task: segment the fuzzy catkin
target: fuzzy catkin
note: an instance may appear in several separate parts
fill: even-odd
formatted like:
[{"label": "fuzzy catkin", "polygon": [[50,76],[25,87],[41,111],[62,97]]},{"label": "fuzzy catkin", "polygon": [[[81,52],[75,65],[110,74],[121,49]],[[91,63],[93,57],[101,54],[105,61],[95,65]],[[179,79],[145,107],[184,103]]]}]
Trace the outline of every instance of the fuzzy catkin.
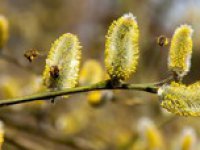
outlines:
[{"label": "fuzzy catkin", "polygon": [[8,29],[9,31],[8,27],[9,29],[8,25],[9,27],[8,22],[8,21],[4,16],[0,15],[0,49],[4,47],[7,42],[9,34],[8,31],[9,33]]},{"label": "fuzzy catkin", "polygon": [[[65,34],[64,34],[60,37],[52,44],[48,57],[46,61],[46,66],[43,75],[43,79],[44,85],[48,88],[52,89],[56,89],[71,88],[76,86],[79,74],[79,67],[81,55],[81,47],[78,39],[75,35],[69,33]],[[56,66],[57,69],[57,73],[54,77],[51,72],[51,68]]]},{"label": "fuzzy catkin", "polygon": [[143,141],[146,148],[143,149],[154,150],[160,150],[164,148],[164,140],[162,134],[158,128],[153,121],[148,118],[141,118],[139,121],[138,126],[139,134],[141,137]]},{"label": "fuzzy catkin", "polygon": [[180,137],[181,139],[179,147],[181,147],[178,149],[183,150],[194,150],[197,145],[197,138],[196,133],[194,129],[190,127],[185,127],[182,132],[182,133]]},{"label": "fuzzy catkin", "polygon": [[92,84],[102,81],[104,76],[104,72],[103,69],[101,65],[98,61],[93,59],[90,59],[88,60],[84,63],[82,68],[81,68],[79,81],[81,85],[85,85]]},{"label": "fuzzy catkin", "polygon": [[163,85],[158,91],[158,95],[160,96],[161,104],[162,107],[175,114],[183,116],[200,116],[200,82],[197,82],[193,84],[187,86],[183,84],[179,83],[173,82],[171,84]]},{"label": "fuzzy catkin", "polygon": [[4,130],[4,126],[3,122],[0,121],[0,150],[2,149],[2,146],[4,142],[4,137],[5,131]]},{"label": "fuzzy catkin", "polygon": [[[89,59],[84,63],[82,68],[80,72],[80,77],[79,81],[80,85],[88,85],[97,83],[103,80],[104,78],[104,73],[103,69],[101,65],[98,61],[93,59]],[[104,102],[103,97],[103,92],[101,91],[92,91],[87,94],[87,100],[90,105],[95,106],[99,106]]]},{"label": "fuzzy catkin", "polygon": [[188,73],[190,69],[191,60],[192,48],[192,37],[193,29],[188,25],[182,25],[176,29],[174,34],[172,38],[169,55],[168,60],[168,69],[174,72],[180,77],[182,77]]},{"label": "fuzzy catkin", "polygon": [[124,80],[129,78],[131,74],[135,72],[138,63],[139,53],[139,48],[138,44],[139,40],[139,31],[137,22],[135,18],[131,13],[127,14],[126,14],[115,21],[112,24],[109,28],[106,38],[105,59],[105,63],[107,71],[111,79]]}]

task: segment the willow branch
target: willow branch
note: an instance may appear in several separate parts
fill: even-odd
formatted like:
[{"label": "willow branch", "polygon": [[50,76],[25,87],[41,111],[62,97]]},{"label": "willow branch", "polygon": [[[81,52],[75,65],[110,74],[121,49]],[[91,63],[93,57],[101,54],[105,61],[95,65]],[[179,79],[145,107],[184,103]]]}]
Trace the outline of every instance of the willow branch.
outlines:
[{"label": "willow branch", "polygon": [[78,87],[74,88],[67,88],[62,90],[54,91],[49,91],[41,93],[33,94],[33,95],[16,98],[10,99],[0,100],[0,107],[17,104],[40,100],[52,100],[52,98],[54,98],[58,96],[68,95],[73,94],[85,92],[101,90],[131,90],[142,91],[152,93],[157,93],[158,87],[153,84],[131,84],[123,83],[113,86],[109,80],[108,80],[95,84],[87,86]]}]

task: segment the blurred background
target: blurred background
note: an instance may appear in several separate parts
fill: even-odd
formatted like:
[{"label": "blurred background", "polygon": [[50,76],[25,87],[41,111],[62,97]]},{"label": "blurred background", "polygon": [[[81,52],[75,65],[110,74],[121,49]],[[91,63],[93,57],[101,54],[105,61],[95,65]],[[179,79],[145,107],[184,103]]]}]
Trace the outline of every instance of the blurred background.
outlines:
[{"label": "blurred background", "polygon": [[[41,76],[44,69],[45,59],[52,42],[61,35],[68,32],[76,34],[79,38],[83,47],[81,68],[80,85],[86,85],[97,82],[106,78],[104,66],[105,35],[111,22],[126,13],[131,12],[136,16],[139,25],[140,33],[140,59],[137,71],[129,82],[134,83],[148,83],[160,81],[168,77],[169,73],[167,69],[167,59],[169,46],[161,47],[156,43],[157,36],[164,35],[170,39],[176,27],[182,24],[190,24],[194,30],[193,38],[194,44],[191,71],[188,76],[184,78],[184,83],[192,83],[200,79],[200,44],[199,40],[200,32],[200,0],[194,0],[93,0],[0,0],[0,14],[5,16],[9,22],[9,40],[5,47],[1,50],[4,55],[0,60],[0,95],[1,99],[9,98],[31,94],[41,90]],[[161,108],[157,96],[142,92],[128,91],[105,91],[103,92],[96,92],[73,95],[68,98],[57,98],[54,104],[42,101],[26,104],[22,104],[0,109],[1,130],[4,135],[3,150],[98,150],[166,150],[170,149],[185,150],[196,150],[200,149],[199,137],[200,131],[199,122],[199,118],[185,117],[174,116]],[[37,49],[42,55],[31,63],[24,57],[24,52],[31,49]],[[189,149],[184,149],[187,145]]]}]

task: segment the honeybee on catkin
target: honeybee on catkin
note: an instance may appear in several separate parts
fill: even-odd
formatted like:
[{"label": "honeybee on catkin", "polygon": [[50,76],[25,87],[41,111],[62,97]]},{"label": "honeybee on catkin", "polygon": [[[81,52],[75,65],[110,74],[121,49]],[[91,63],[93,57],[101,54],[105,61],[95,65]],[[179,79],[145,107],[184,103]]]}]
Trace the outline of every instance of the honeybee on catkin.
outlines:
[{"label": "honeybee on catkin", "polygon": [[76,86],[79,74],[79,67],[81,55],[81,47],[78,39],[75,35],[69,33],[65,34],[64,34],[57,39],[52,45],[50,51],[46,60],[46,64],[45,69],[43,75],[43,82],[46,87],[50,89],[56,89],[71,88]]}]

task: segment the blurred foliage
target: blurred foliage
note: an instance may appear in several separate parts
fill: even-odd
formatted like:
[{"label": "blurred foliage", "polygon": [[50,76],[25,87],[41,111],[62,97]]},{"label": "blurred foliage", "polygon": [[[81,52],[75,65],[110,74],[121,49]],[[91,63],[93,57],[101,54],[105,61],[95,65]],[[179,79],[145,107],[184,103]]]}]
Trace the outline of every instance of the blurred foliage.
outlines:
[{"label": "blurred foliage", "polygon": [[[108,28],[112,21],[127,12],[131,12],[136,16],[141,33],[140,42],[141,57],[138,68],[133,80],[129,81],[136,83],[158,81],[167,77],[169,73],[167,71],[167,62],[168,46],[160,47],[157,43],[157,38],[161,35],[171,38],[172,33],[177,25],[185,23],[191,24],[195,31],[193,38],[194,42],[194,51],[191,71],[185,81],[187,84],[200,79],[199,62],[200,53],[199,49],[200,45],[199,41],[200,29],[200,2],[197,0],[139,0],[65,0],[20,0],[16,1],[10,0],[0,0],[0,14],[4,15],[8,20],[10,25],[10,38],[7,45],[0,51],[16,60],[20,64],[30,69],[28,71],[5,59],[0,60],[1,77],[0,84],[0,93],[1,99],[31,94],[44,89],[40,86],[41,80],[40,76],[44,68],[46,55],[52,42],[63,33],[70,32],[78,35],[83,46],[83,70],[87,59],[95,59],[101,67],[103,66],[105,41],[105,35]],[[183,117],[175,117],[170,114],[163,111],[160,107],[154,96],[145,93],[126,91],[114,91],[114,98],[111,92],[106,96],[110,101],[102,107],[91,107],[87,101],[90,97],[99,99],[99,95],[95,93],[91,97],[87,93],[70,96],[65,102],[60,98],[53,104],[44,101],[25,104],[0,109],[0,119],[4,124],[4,128],[0,130],[0,137],[4,137],[3,150],[22,150],[26,149],[31,150],[57,150],[75,149],[108,150],[112,149],[127,150],[148,150],[169,149],[194,150],[199,149],[199,137],[200,131],[199,122],[199,118]],[[32,48],[39,49],[44,55],[30,63],[23,56],[25,51]],[[91,79],[96,77],[100,80],[106,78],[96,65],[96,67],[87,68],[94,71],[88,73]],[[80,84],[85,85],[96,81],[92,81],[80,79]],[[146,122],[141,126],[141,118],[146,117],[150,120]],[[190,127],[191,131],[185,133],[185,127]],[[154,145],[160,145],[156,149]],[[142,129],[138,129],[139,125]]]}]

